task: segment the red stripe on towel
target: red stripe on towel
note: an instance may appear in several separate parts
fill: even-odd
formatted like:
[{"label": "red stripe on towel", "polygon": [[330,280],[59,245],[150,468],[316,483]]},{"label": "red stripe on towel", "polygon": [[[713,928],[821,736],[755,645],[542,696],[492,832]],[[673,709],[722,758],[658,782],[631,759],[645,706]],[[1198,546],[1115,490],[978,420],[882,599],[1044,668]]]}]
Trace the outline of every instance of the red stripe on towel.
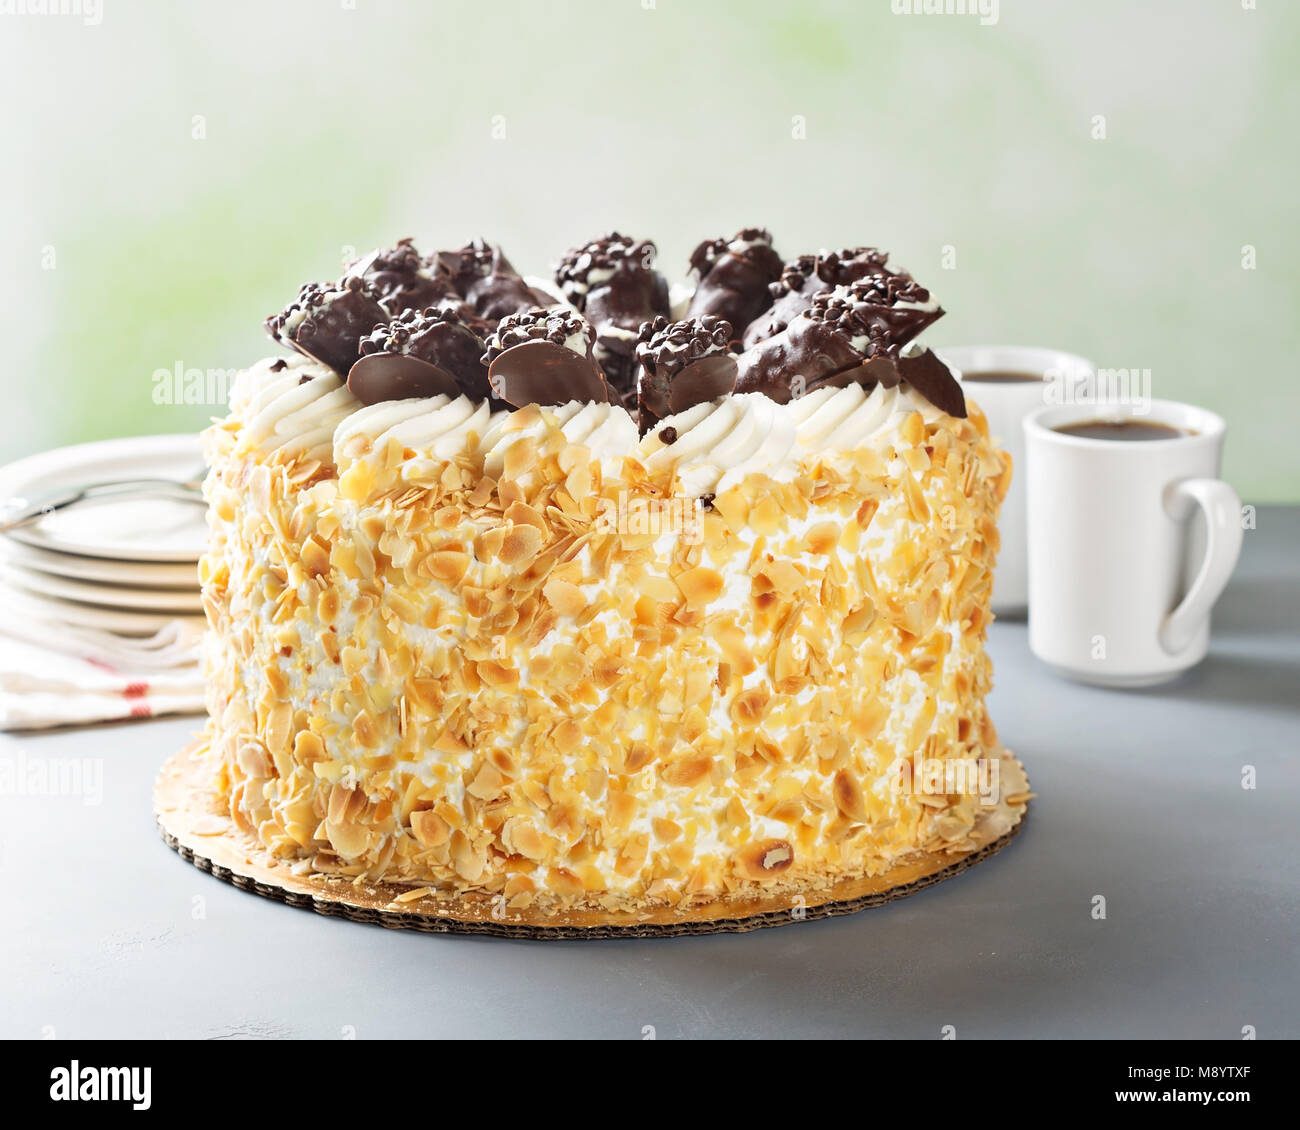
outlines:
[{"label": "red stripe on towel", "polygon": [[130,713],[130,717],[148,717],[152,715],[152,709],[147,703],[141,703],[132,707]]},{"label": "red stripe on towel", "polygon": [[125,698],[138,698],[144,696],[148,691],[148,685],[147,681],[139,681],[128,684],[122,692]]}]

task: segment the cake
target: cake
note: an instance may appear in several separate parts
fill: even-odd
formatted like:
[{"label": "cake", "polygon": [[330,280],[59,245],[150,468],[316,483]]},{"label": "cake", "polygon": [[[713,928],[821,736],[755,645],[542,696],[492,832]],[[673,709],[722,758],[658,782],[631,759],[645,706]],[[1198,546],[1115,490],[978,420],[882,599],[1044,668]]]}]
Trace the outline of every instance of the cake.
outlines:
[{"label": "cake", "polygon": [[622,913],[807,896],[929,856],[957,855],[1013,827],[1024,811],[1028,785],[985,711],[991,675],[985,644],[1000,504],[1012,469],[946,364],[914,339],[943,312],[928,291],[872,247],[780,258],[765,230],[702,242],[690,261],[688,294],[672,304],[651,243],[612,233],[568,253],[551,283],[523,277],[483,240],[423,257],[408,239],[348,265],[338,282],[309,285],[266,326],[287,351],[239,374],[227,414],[206,432],[210,542],[200,568],[207,619],[208,751],[214,794],[247,841],[270,856],[323,875],[392,883],[545,916],[580,909]]}]

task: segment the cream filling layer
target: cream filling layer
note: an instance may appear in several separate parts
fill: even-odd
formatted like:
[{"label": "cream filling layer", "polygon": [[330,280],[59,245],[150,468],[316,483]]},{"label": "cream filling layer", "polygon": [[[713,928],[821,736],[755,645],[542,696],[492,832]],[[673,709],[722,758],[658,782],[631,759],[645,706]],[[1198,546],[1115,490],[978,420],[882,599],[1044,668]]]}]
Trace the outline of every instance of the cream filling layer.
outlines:
[{"label": "cream filling layer", "polygon": [[[241,421],[243,440],[260,451],[332,460],[340,469],[360,453],[385,451],[391,442],[412,453],[416,464],[405,477],[417,479],[424,465],[482,452],[485,474],[499,477],[508,447],[526,436],[538,440],[548,428],[559,427],[569,442],[588,447],[593,460],[609,468],[626,458],[638,458],[650,471],[675,471],[682,494],[722,493],[751,473],[764,473],[780,480],[794,475],[801,459],[824,452],[855,449],[885,440],[908,414],[916,410],[929,423],[943,413],[907,386],[822,388],[782,406],[759,393],[732,394],[667,418],[642,439],[629,412],[616,405],[575,402],[543,409],[541,419],[459,396],[404,400],[361,406],[337,374],[308,358],[291,357],[273,371],[273,360],[264,360],[238,376],[232,391],[231,410]],[[659,438],[670,426],[677,434],[671,445]]]}]

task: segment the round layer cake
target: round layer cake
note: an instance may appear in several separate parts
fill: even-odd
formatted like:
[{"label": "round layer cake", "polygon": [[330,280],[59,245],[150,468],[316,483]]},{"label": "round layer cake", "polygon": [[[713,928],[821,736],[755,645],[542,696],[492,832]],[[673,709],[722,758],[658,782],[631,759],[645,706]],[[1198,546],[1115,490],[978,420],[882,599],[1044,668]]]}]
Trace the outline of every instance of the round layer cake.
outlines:
[{"label": "round layer cake", "polygon": [[[201,568],[208,619],[209,741],[216,785],[237,825],[265,849],[330,873],[503,898],[511,908],[630,910],[824,889],[840,879],[881,873],[918,853],[967,851],[974,833],[1009,829],[1024,810],[1025,779],[998,742],[984,705],[991,674],[984,647],[1000,503],[1010,464],[935,358],[908,341],[939,307],[895,271],[826,285],[783,325],[771,310],[795,289],[774,279],[761,306],[733,259],[771,248],[751,231],[697,254],[695,299],[736,316],[657,310],[660,287],[617,277],[638,243],[614,235],[565,260],[554,296],[515,279],[497,251],[407,259],[408,275],[450,287],[443,305],[411,313],[374,282],[374,257],[278,320],[299,355],[257,364],[237,380],[229,416],[207,431],[211,541]],[[492,322],[474,306],[475,286],[500,308],[504,292],[518,307]],[[741,353],[742,330],[766,317],[769,331]],[[468,334],[482,343],[481,371],[469,368]],[[617,322],[641,316],[630,347]]]}]

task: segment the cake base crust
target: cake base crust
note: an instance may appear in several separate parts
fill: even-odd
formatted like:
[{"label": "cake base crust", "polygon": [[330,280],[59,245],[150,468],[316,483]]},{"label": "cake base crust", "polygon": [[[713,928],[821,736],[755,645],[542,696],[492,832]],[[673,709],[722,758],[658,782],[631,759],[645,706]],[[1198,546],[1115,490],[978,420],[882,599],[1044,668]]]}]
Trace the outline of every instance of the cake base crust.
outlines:
[{"label": "cake base crust", "polygon": [[[578,910],[554,913],[508,908],[502,899],[484,895],[451,896],[434,890],[384,882],[356,882],[315,873],[309,861],[277,859],[236,827],[211,785],[211,764],[201,756],[203,743],[193,743],[163,765],[154,787],[155,817],[164,841],[183,858],[222,881],[266,897],[328,916],[418,932],[479,934],[540,940],[667,936],[749,931],[856,912],[901,898],[965,871],[1002,850],[1023,829],[1029,796],[1010,807],[996,805],[971,833],[972,851],[919,854],[880,875],[845,880],[801,894],[791,892],[692,905],[687,909],[662,908],[616,912]],[[1009,752],[1001,749],[1001,757],[1023,775],[1023,769]],[[1008,814],[1014,821],[1006,831]]]}]

